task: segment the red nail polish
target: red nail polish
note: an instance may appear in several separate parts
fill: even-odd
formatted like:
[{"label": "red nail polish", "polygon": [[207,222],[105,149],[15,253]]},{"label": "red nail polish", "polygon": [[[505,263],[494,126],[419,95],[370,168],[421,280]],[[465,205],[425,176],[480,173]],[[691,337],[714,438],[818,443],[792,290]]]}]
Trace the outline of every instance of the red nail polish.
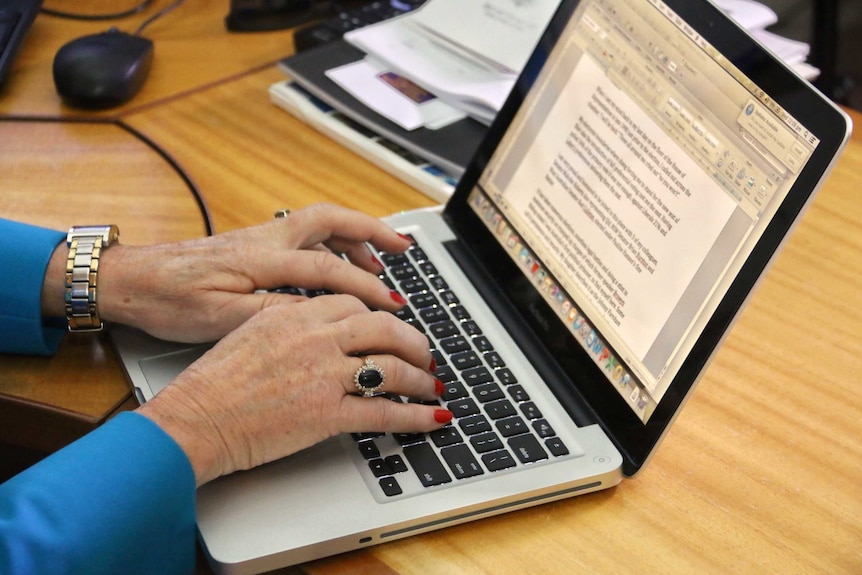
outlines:
[{"label": "red nail polish", "polygon": [[371,259],[374,265],[383,270],[384,266],[382,263],[376,256],[372,254]]},{"label": "red nail polish", "polygon": [[445,387],[442,381],[440,380],[435,378],[435,392],[437,396],[442,396],[445,391]]},{"label": "red nail polish", "polygon": [[428,371],[432,373],[436,371],[437,367],[436,358],[432,357],[432,359],[428,369]]},{"label": "red nail polish", "polygon": [[391,292],[390,290],[390,295],[391,299],[397,303],[402,306],[407,304],[407,302],[405,298],[399,293],[393,290]]},{"label": "red nail polish", "polygon": [[448,423],[452,420],[453,416],[452,412],[448,410],[439,409],[434,412],[434,418],[437,423],[443,424]]},{"label": "red nail polish", "polygon": [[397,233],[398,236],[403,239],[410,242],[411,244],[413,243],[413,239],[406,235],[401,233]]}]

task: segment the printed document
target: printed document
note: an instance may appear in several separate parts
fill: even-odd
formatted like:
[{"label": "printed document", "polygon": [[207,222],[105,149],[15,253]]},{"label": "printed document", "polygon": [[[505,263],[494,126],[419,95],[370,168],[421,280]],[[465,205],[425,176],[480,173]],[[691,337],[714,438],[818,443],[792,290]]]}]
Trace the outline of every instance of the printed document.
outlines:
[{"label": "printed document", "polygon": [[424,6],[408,14],[347,33],[345,39],[383,64],[391,71],[419,85],[449,104],[464,111],[479,121],[490,123],[507,97],[522,67],[528,59],[560,0],[429,0]]}]

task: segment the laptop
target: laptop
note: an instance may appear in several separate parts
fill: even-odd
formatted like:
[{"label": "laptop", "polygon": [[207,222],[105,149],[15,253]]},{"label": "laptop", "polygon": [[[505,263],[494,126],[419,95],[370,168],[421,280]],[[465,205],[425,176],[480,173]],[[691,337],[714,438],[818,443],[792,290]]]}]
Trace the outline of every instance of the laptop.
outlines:
[{"label": "laptop", "polygon": [[[439,377],[447,384],[442,403],[456,414],[452,424],[436,434],[379,434],[372,431],[336,437],[280,461],[218,479],[199,489],[197,517],[200,540],[216,573],[253,574],[610,487],[636,475],[650,459],[775,254],[835,162],[851,130],[846,115],[754,41],[707,0],[564,0],[446,207],[401,213],[387,221],[417,241],[405,256],[380,255],[390,266],[385,278],[415,305],[399,314],[435,341]],[[113,337],[140,401],[146,401],[207,349],[159,342],[129,329],[113,329]]]}]

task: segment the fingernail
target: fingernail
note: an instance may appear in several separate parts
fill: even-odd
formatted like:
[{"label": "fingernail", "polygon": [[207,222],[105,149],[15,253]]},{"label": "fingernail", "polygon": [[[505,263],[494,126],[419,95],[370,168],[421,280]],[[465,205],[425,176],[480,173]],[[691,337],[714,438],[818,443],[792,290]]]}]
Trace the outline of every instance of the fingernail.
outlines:
[{"label": "fingernail", "polygon": [[411,244],[413,243],[413,239],[406,235],[401,233],[397,233],[398,236],[403,239],[410,242]]},{"label": "fingernail", "polygon": [[402,306],[407,304],[407,302],[405,298],[399,293],[396,291],[392,290],[391,289],[390,294],[391,299],[397,303]]},{"label": "fingernail", "polygon": [[429,372],[436,372],[437,366],[436,358],[432,356],[432,359],[430,365],[428,369]]},{"label": "fingernail", "polygon": [[443,424],[448,423],[452,420],[453,416],[452,412],[448,410],[439,409],[434,412],[434,418],[437,423]]},{"label": "fingernail", "polygon": [[384,266],[382,263],[376,256],[372,254],[371,259],[374,265],[383,270]]},{"label": "fingernail", "polygon": [[437,396],[442,396],[445,391],[445,387],[442,381],[440,380],[435,378],[435,392]]}]

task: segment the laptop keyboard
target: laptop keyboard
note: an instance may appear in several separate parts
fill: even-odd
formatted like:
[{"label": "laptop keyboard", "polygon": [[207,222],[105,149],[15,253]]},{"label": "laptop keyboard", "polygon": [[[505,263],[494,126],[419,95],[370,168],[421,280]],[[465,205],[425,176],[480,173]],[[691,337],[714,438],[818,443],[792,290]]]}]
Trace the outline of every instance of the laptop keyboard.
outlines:
[{"label": "laptop keyboard", "polygon": [[[409,485],[422,485],[417,491],[567,456],[583,455],[580,446],[563,441],[493,346],[486,335],[422,249],[415,243],[405,254],[379,254],[379,259],[388,267],[382,278],[391,288],[400,292],[410,303],[395,314],[427,335],[437,364],[436,375],[446,387],[439,403],[454,413],[453,422],[442,429],[426,434],[359,433],[351,435],[356,447],[382,494],[388,497],[413,494],[416,490]],[[383,394],[392,401],[407,401],[398,395]]]}]

